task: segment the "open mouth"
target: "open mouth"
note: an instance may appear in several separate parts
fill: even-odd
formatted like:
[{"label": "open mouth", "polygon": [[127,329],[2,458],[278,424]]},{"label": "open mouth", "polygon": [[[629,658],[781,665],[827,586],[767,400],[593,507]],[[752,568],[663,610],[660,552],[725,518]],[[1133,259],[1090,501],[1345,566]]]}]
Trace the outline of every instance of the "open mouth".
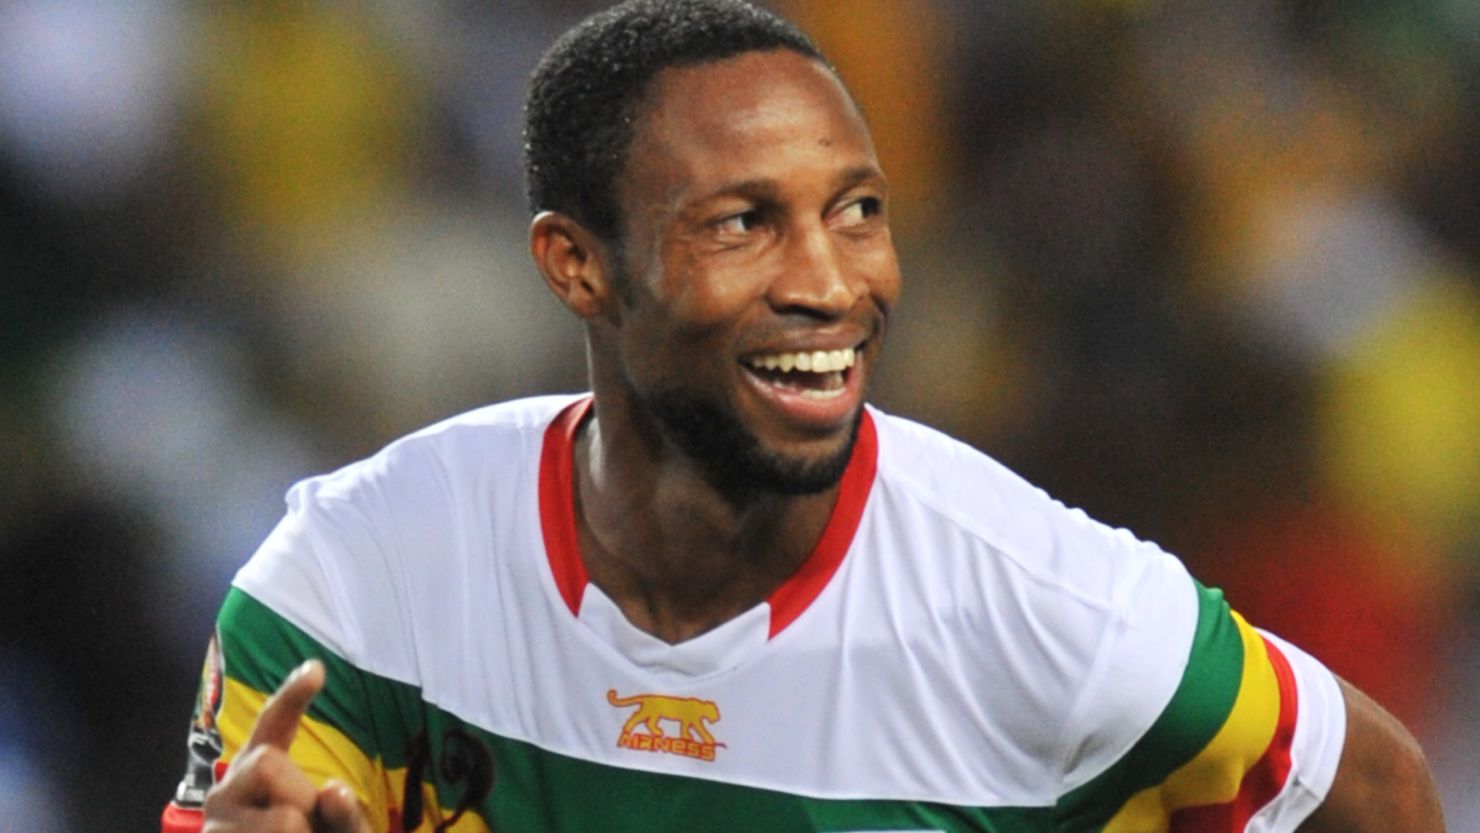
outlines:
[{"label": "open mouth", "polygon": [[748,370],[767,384],[810,399],[831,399],[842,395],[847,389],[848,373],[856,364],[860,347],[826,351],[802,351],[759,354],[744,358],[744,363]]}]

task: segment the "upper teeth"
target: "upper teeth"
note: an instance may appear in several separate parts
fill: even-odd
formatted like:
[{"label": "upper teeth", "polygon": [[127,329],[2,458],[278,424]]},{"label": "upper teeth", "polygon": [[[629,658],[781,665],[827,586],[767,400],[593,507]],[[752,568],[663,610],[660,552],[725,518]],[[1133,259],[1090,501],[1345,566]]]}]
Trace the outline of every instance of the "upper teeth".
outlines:
[{"label": "upper teeth", "polygon": [[854,348],[846,348],[840,350],[767,354],[748,358],[746,362],[757,369],[776,370],[790,372],[794,370],[821,373],[839,371],[856,365],[856,352]]}]

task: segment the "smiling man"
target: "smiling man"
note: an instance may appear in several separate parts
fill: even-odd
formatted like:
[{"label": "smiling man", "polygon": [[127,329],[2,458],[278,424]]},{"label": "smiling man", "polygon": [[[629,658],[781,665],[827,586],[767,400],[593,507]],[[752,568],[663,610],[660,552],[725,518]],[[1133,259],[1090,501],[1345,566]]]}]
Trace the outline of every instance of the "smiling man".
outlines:
[{"label": "smiling man", "polygon": [[887,222],[888,188],[861,114],[834,72],[802,34],[768,13],[728,0],[628,3],[591,19],[558,41],[534,77],[526,111],[532,257],[554,294],[586,324],[591,394],[519,400],[464,414],[398,441],[371,459],[293,487],[286,517],[236,578],[212,642],[192,731],[190,770],[164,820],[166,831],[330,830],[731,831],[1434,831],[1443,829],[1421,754],[1401,727],[1297,648],[1249,626],[1168,554],[1059,505],[975,450],[863,404],[901,281]]}]

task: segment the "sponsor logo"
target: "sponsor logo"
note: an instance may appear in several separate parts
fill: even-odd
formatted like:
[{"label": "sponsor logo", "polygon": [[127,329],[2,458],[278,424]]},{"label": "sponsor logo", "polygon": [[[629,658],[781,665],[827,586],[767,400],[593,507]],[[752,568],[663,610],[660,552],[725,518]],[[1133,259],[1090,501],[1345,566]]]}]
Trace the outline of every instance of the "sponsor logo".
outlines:
[{"label": "sponsor logo", "polygon": [[[638,707],[629,717],[620,732],[617,742],[618,748],[677,755],[707,761],[715,760],[716,750],[725,746],[714,738],[707,726],[721,719],[718,707],[713,701],[653,694],[638,694],[620,698],[614,688],[607,693],[608,703],[617,708]],[[677,735],[666,734],[663,727],[664,720],[676,725]]]}]

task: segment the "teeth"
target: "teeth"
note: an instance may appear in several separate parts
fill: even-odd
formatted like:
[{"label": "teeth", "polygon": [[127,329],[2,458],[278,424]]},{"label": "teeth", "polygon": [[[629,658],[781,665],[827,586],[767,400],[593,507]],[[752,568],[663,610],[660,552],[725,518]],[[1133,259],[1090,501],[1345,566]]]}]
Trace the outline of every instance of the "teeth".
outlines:
[{"label": "teeth", "polygon": [[853,347],[839,350],[770,354],[748,358],[747,363],[753,368],[786,372],[797,371],[820,373],[836,372],[855,366],[857,359],[856,351]]}]

